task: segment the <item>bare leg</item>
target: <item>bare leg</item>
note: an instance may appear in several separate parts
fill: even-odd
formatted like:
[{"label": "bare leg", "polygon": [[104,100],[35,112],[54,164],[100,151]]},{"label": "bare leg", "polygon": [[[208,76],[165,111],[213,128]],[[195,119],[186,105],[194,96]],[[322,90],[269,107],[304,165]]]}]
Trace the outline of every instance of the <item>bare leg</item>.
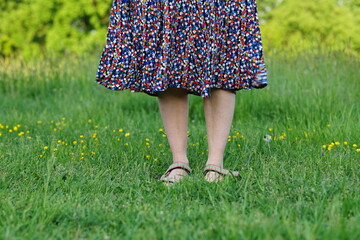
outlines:
[{"label": "bare leg", "polygon": [[[173,162],[181,162],[188,163],[187,154],[187,147],[188,103],[188,95],[186,89],[173,88],[169,88],[162,92],[158,92],[158,100],[160,111],[167,137],[172,153]],[[181,178],[181,174],[186,174],[185,170],[179,169],[173,169],[168,177],[172,178],[179,179]]]},{"label": "bare leg", "polygon": [[[212,164],[223,168],[223,158],[224,152],[227,142],[227,138],[229,134],[233,117],[235,105],[235,92],[228,90],[212,88],[211,91],[211,96],[208,98],[204,98],[204,107],[208,140],[208,157],[207,164]],[[218,177],[221,181],[221,176],[213,171],[207,173],[206,178],[209,181],[215,181]]]}]

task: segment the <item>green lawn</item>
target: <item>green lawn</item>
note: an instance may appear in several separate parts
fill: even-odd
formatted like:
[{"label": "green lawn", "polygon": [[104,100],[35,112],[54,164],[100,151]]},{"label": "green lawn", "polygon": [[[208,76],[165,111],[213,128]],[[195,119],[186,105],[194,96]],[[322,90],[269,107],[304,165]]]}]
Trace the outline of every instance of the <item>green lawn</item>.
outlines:
[{"label": "green lawn", "polygon": [[[9,59],[0,61],[0,239],[360,239],[360,106],[360,61],[354,57],[346,57],[340,54],[304,55],[290,58],[273,53],[266,58],[269,74],[269,86],[263,90],[238,91],[234,120],[225,155],[225,168],[241,171],[242,180],[228,178],[217,184],[204,182],[202,172],[207,154],[206,133],[202,98],[190,95],[188,156],[195,174],[173,187],[165,187],[158,179],[171,162],[171,155],[161,120],[156,98],[140,93],[110,91],[94,82],[98,56],[88,58],[48,59],[29,62]],[[263,136],[271,135],[271,141],[264,141]]]}]

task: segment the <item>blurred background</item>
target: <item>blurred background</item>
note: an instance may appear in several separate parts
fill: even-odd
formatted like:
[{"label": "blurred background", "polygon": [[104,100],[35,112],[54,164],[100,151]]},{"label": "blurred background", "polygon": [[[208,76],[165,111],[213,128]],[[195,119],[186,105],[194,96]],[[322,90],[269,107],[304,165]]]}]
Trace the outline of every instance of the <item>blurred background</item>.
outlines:
[{"label": "blurred background", "polygon": [[[13,55],[29,58],[45,55],[74,54],[78,55],[99,53],[104,45],[112,0],[0,0],[0,56],[5,57]],[[329,48],[335,51],[347,51],[358,55],[360,51],[360,0],[270,0],[257,0],[264,46],[267,52],[291,50],[296,52],[311,48],[320,46]]]},{"label": "blurred background", "polygon": [[237,92],[234,118],[225,153],[225,168],[241,171],[242,180],[227,179],[223,185],[208,185],[203,179],[202,173],[208,149],[202,98],[190,95],[189,117],[188,154],[195,176],[168,191],[157,181],[171,162],[172,156],[159,112],[157,98],[141,93],[111,91],[97,84],[95,78],[101,52],[106,42],[107,27],[112,0],[0,0],[0,239],[268,239],[360,239],[360,119],[359,101],[360,97],[360,0],[261,0],[257,1],[269,80],[269,85],[263,89]]}]

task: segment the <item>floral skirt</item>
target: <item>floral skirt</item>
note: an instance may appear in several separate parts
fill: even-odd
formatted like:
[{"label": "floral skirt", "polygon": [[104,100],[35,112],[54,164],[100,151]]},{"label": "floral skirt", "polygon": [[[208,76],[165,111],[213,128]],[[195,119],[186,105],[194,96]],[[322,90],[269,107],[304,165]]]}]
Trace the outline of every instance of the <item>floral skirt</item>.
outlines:
[{"label": "floral skirt", "polygon": [[112,90],[121,90],[128,89],[132,92],[143,92],[152,96],[157,96],[158,92],[163,91],[170,87],[186,89],[189,93],[205,98],[211,95],[210,88],[231,89],[235,91],[242,89],[262,88],[267,85],[267,73],[263,55],[263,50],[256,3],[256,0],[114,0],[110,12],[110,20],[108,26],[106,45],[103,49],[96,76],[96,82]]}]

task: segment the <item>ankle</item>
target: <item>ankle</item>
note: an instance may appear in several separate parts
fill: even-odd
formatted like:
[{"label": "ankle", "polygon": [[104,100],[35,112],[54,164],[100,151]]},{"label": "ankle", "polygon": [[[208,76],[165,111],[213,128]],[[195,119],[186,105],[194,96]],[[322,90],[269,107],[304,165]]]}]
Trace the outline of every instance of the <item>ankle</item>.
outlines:
[{"label": "ankle", "polygon": [[189,162],[187,158],[186,157],[184,158],[173,158],[173,163],[176,163],[181,162],[182,163],[189,164]]},{"label": "ankle", "polygon": [[208,160],[206,163],[206,165],[213,165],[218,167],[223,168],[223,161],[218,161]]}]

